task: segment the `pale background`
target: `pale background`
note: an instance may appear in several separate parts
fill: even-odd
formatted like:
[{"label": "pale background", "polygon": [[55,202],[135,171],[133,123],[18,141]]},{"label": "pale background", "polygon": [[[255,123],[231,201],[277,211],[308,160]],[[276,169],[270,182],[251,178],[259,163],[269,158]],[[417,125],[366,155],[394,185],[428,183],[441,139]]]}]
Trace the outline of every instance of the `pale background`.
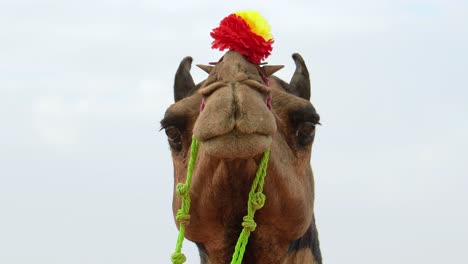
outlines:
[{"label": "pale background", "polygon": [[[158,131],[164,111],[172,102],[172,81],[177,65],[184,56],[192,55],[196,64],[218,60],[222,53],[211,50],[209,32],[229,13],[245,9],[257,9],[269,20],[276,42],[269,63],[287,65],[278,75],[288,81],[294,69],[291,53],[300,52],[307,62],[312,78],[312,99],[322,118],[323,126],[318,129],[312,162],[316,177],[316,214],[325,264],[354,263],[377,264],[404,263],[468,263],[468,178],[468,80],[468,6],[466,1],[447,0],[279,1],[129,1],[42,1],[0,0],[0,264],[71,264],[168,263],[175,244],[176,231],[171,212],[172,165],[164,133]],[[184,248],[191,263],[198,263],[197,251],[190,242]],[[206,76],[201,70],[193,68],[194,77],[198,82]]]}]

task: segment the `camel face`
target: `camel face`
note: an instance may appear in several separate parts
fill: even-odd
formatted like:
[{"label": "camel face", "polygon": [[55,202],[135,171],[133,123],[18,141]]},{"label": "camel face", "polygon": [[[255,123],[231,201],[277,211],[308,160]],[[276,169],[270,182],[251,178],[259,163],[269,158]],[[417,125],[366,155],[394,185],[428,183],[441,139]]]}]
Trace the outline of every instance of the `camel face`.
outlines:
[{"label": "camel face", "polygon": [[[166,133],[171,150],[174,166],[174,184],[185,181],[191,141],[193,135],[199,140],[200,146],[195,166],[190,194],[191,198],[190,223],[186,226],[185,237],[198,244],[201,257],[210,261],[201,263],[229,263],[239,233],[247,202],[247,195],[263,152],[269,147],[270,157],[264,189],[267,198],[264,207],[256,214],[257,228],[247,247],[243,263],[322,263],[314,214],[314,183],[312,169],[310,164],[311,150],[315,135],[315,128],[320,118],[310,101],[310,83],[308,71],[300,54],[292,55],[297,67],[289,84],[271,75],[282,66],[262,66],[251,64],[235,51],[228,51],[215,66],[198,66],[210,74],[205,81],[195,85],[190,74],[192,60],[189,56],[181,62],[175,77],[174,94],[175,103],[168,108],[161,124]],[[175,215],[180,206],[181,199],[173,192],[173,211]]]},{"label": "camel face", "polygon": [[245,158],[257,155],[264,152],[271,144],[273,135],[276,131],[276,124],[274,116],[268,106],[268,101],[271,95],[270,89],[262,83],[262,78],[257,68],[245,60],[243,56],[235,52],[228,52],[220,63],[215,66],[199,92],[204,98],[204,106],[194,126],[193,132],[208,155],[221,158]]},{"label": "camel face", "polygon": [[264,152],[267,148],[271,147],[273,134],[277,133],[277,118],[288,119],[280,133],[293,133],[285,137],[298,143],[290,147],[300,147],[297,145],[307,145],[312,142],[316,124],[319,118],[313,107],[308,100],[310,96],[310,87],[307,70],[301,57],[297,54],[293,56],[297,66],[296,72],[289,85],[275,77],[271,81],[271,86],[265,84],[265,79],[283,66],[269,66],[261,68],[247,61],[244,56],[234,51],[230,51],[214,66],[200,66],[209,73],[208,79],[196,86],[189,72],[192,60],[189,56],[183,60],[176,75],[174,93],[176,102],[166,111],[166,115],[161,123],[167,134],[171,148],[177,152],[186,152],[190,142],[192,133],[198,138],[202,147],[207,154],[217,158],[224,158],[229,159],[254,157]]}]

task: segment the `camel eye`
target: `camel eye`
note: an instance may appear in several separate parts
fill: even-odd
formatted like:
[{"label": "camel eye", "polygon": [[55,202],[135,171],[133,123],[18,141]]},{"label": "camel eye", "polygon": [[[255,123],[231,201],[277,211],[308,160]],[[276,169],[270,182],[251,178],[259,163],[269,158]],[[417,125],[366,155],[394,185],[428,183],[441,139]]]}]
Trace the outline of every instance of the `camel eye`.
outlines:
[{"label": "camel eye", "polygon": [[315,134],[315,124],[314,124],[310,122],[305,122],[300,125],[299,126],[296,132],[296,135],[298,139],[299,144],[303,146],[304,146],[311,143],[313,141]]},{"label": "camel eye", "polygon": [[172,141],[176,140],[179,136],[180,138],[180,132],[176,127],[172,126],[165,128],[165,132],[168,137],[169,140]]},{"label": "camel eye", "polygon": [[181,139],[182,139],[180,130],[176,127],[174,126],[170,126],[165,128],[165,132],[168,138],[170,146],[178,151],[181,150],[182,144]]}]

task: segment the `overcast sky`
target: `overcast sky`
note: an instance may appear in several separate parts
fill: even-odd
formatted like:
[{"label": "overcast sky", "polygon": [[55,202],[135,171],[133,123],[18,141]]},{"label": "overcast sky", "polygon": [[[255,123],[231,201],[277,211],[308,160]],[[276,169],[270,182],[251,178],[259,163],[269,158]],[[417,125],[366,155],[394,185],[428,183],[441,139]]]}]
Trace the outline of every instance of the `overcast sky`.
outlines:
[{"label": "overcast sky", "polygon": [[[323,125],[318,129],[312,161],[316,179],[316,215],[324,262],[328,264],[353,263],[373,264],[414,263],[468,263],[466,248],[468,244],[468,49],[468,7],[465,0],[412,0],[216,1],[106,0],[54,1],[0,0],[0,264],[142,264],[169,263],[177,235],[171,209],[173,176],[170,155],[164,133],[158,131],[164,111],[172,102],[172,81],[177,65],[184,56],[192,55],[196,64],[218,60],[222,53],[210,49],[210,32],[222,18],[235,11],[249,9],[259,10],[271,24],[275,42],[270,64],[283,64],[287,67],[277,74],[288,81],[294,69],[291,53],[300,52],[308,65],[312,78],[312,100],[320,114]],[[198,263],[197,251],[190,242],[183,245],[190,263]],[[206,74],[194,67],[193,76],[198,81],[202,81]]]}]

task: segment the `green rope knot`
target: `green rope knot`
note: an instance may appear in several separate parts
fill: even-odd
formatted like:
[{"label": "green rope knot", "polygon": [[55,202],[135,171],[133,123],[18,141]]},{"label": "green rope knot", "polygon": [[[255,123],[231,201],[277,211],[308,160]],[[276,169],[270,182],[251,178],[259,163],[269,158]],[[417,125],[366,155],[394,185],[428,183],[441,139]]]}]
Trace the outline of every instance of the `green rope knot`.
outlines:
[{"label": "green rope knot", "polygon": [[190,218],[190,214],[189,214],[182,209],[179,209],[177,212],[176,216],[176,220],[181,224],[185,225],[189,224]]},{"label": "green rope knot", "polygon": [[266,197],[263,193],[259,192],[256,192],[253,196],[251,201],[252,209],[255,210],[261,209],[264,205],[265,203]]},{"label": "green rope knot", "polygon": [[171,257],[172,263],[177,264],[183,264],[186,260],[186,256],[182,253],[178,252],[174,252]]},{"label": "green rope knot", "polygon": [[176,187],[176,191],[178,196],[180,197],[184,197],[188,192],[188,186],[186,184],[178,183]]},{"label": "green rope knot", "polygon": [[250,232],[254,232],[257,226],[252,216],[246,215],[248,216],[244,216],[243,219],[242,226],[247,230]]}]

